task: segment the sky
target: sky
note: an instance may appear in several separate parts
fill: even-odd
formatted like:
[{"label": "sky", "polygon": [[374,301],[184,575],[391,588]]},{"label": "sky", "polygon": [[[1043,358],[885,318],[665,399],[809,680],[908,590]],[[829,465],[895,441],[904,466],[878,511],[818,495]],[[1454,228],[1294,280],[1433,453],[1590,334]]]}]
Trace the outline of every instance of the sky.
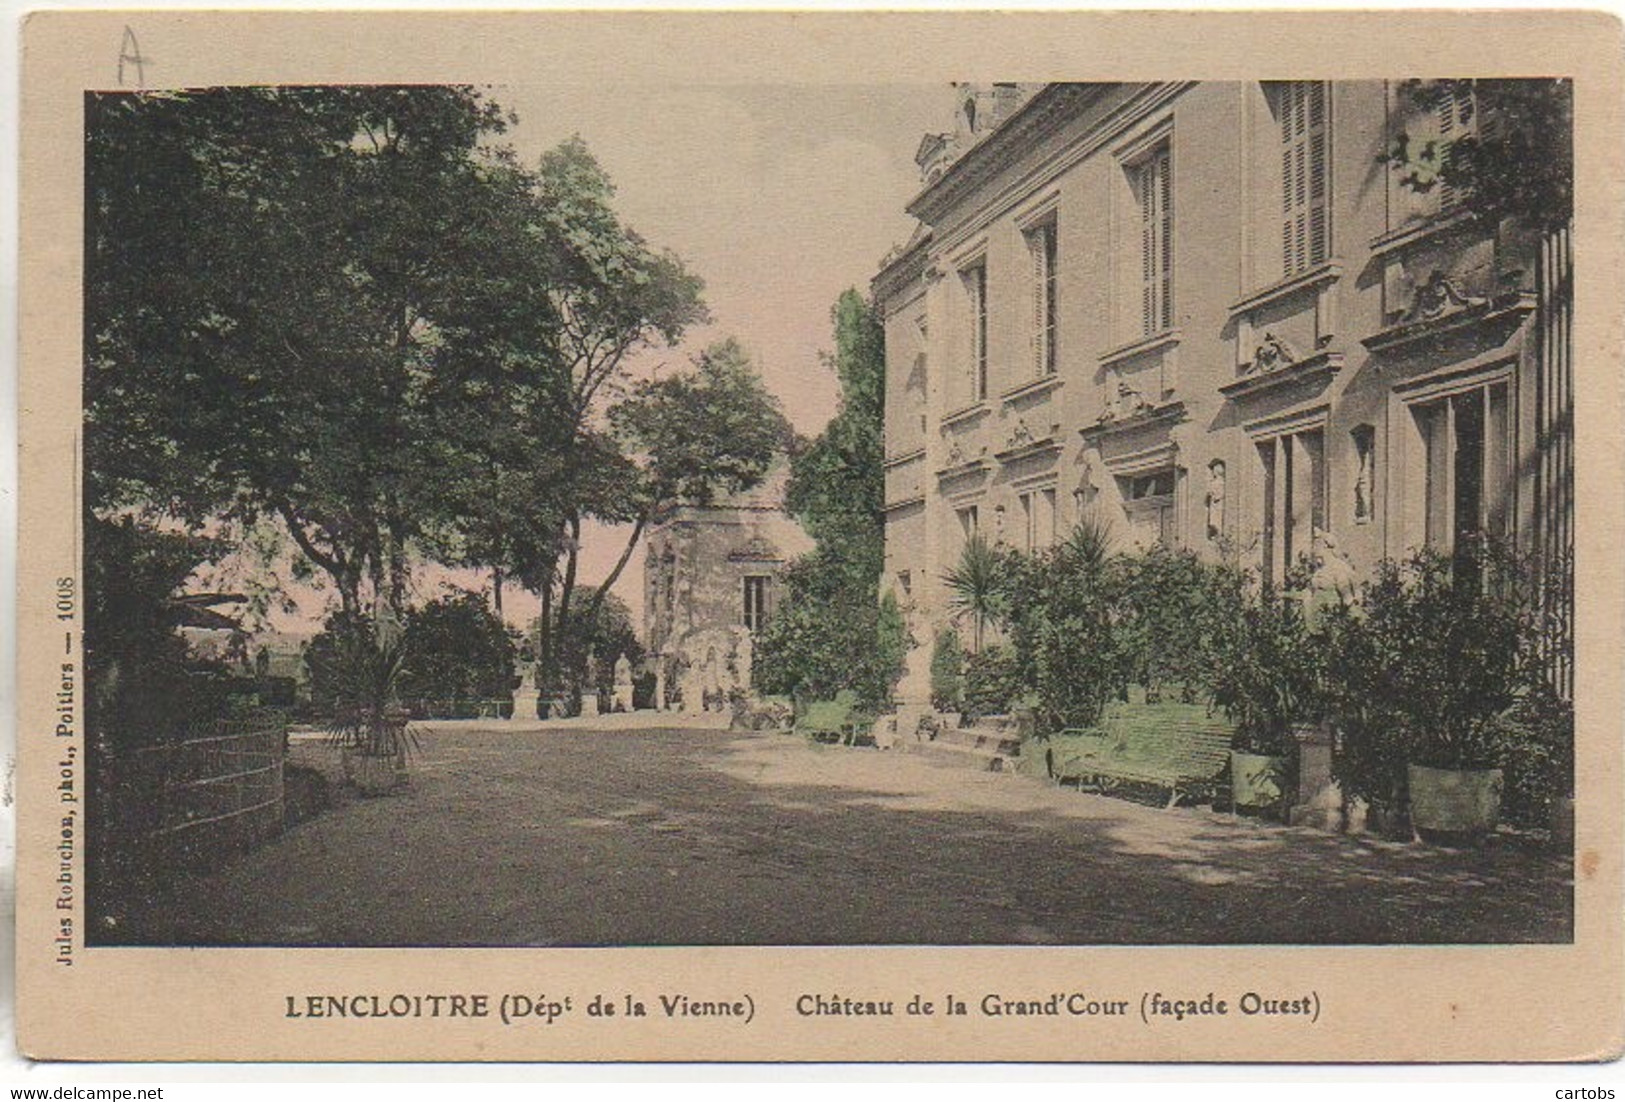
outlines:
[{"label": "sky", "polygon": [[[702,278],[713,322],[689,332],[680,348],[658,350],[640,357],[633,370],[641,374],[657,364],[680,365],[715,339],[731,335],[740,340],[797,430],[816,435],[836,409],[837,386],[819,354],[832,349],[830,307],[847,286],[865,291],[883,256],[914,230],[902,207],[920,188],[913,156],[923,133],[950,127],[953,100],[948,85],[806,86],[777,85],[656,87],[599,83],[589,86],[528,85],[491,88],[487,94],[520,118],[506,136],[526,164],[534,165],[544,151],[578,134],[615,182],[617,212],[654,247],[672,249]],[[581,582],[595,585],[609,573],[629,532],[590,525],[583,539]],[[273,616],[273,627],[306,632],[321,618],[324,595],[292,586],[299,612]],[[637,552],[615,588],[641,626],[642,556]],[[505,612],[517,627],[537,615],[537,601],[505,590]],[[428,597],[440,582],[478,589],[488,578],[471,572],[450,572],[427,579]]]}]

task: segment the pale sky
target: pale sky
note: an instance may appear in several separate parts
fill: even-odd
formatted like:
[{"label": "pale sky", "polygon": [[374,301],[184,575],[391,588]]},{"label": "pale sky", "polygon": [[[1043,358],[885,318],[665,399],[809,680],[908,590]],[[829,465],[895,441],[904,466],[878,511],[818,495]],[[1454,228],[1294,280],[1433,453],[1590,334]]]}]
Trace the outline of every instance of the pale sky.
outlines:
[{"label": "pale sky", "polygon": [[[645,87],[599,83],[589,86],[524,85],[490,89],[490,97],[520,116],[506,138],[532,167],[545,150],[578,133],[617,186],[616,209],[653,247],[673,249],[703,280],[713,322],[690,333],[682,348],[647,357],[640,364],[681,363],[716,338],[738,337],[798,431],[810,435],[821,429],[835,409],[836,382],[818,354],[831,348],[830,308],[841,291],[852,285],[865,292],[882,256],[914,229],[902,206],[920,187],[913,155],[923,133],[951,126],[952,98],[948,85]],[[595,528],[586,534],[581,579],[587,585],[603,580],[625,543],[617,529]],[[309,630],[322,614],[324,595],[295,590],[301,612],[273,620],[283,630]],[[641,627],[642,553],[638,551],[616,587]],[[537,602],[509,589],[504,600],[510,623],[526,624],[537,614]],[[477,589],[486,579],[462,572],[450,580]]]}]

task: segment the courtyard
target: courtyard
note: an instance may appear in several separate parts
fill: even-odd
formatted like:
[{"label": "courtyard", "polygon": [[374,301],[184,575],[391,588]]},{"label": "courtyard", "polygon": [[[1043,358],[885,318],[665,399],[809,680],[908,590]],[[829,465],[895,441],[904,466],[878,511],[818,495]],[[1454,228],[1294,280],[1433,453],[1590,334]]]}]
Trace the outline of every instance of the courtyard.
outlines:
[{"label": "courtyard", "polygon": [[1572,921],[1572,862],[1533,841],[1503,833],[1480,849],[1452,850],[1284,827],[1205,808],[1160,808],[1057,788],[1026,777],[945,767],[910,753],[820,746],[783,734],[720,730],[666,714],[524,724],[472,720],[414,725],[420,739],[410,786],[391,796],[362,800],[339,786],[337,752],[317,739],[295,739],[290,761],[323,770],[332,783],[333,806],[265,845],[200,872],[181,873],[125,910],[106,939],[122,944],[360,946],[1393,944],[1569,941]]}]

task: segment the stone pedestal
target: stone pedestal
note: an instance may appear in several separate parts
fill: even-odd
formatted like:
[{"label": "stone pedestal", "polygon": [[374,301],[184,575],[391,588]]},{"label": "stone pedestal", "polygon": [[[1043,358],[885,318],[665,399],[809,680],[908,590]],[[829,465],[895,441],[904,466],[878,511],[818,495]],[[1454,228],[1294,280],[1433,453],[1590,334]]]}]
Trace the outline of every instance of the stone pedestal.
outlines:
[{"label": "stone pedestal", "polygon": [[667,694],[667,688],[665,674],[665,665],[663,656],[657,659],[655,669],[655,681],[653,707],[655,711],[665,711],[668,707],[666,698]]},{"label": "stone pedestal", "polygon": [[1341,790],[1332,775],[1332,741],[1330,731],[1323,725],[1297,728],[1294,733],[1298,743],[1298,779],[1296,796],[1288,814],[1288,821],[1293,825],[1303,825],[1329,831],[1342,831],[1347,824]]},{"label": "stone pedestal", "polygon": [[538,716],[539,693],[534,689],[521,688],[513,693],[512,700],[512,711],[510,722],[527,722],[536,720]]},{"label": "stone pedestal", "polygon": [[580,714],[582,718],[595,718],[599,716],[598,698],[596,692],[583,693]]}]

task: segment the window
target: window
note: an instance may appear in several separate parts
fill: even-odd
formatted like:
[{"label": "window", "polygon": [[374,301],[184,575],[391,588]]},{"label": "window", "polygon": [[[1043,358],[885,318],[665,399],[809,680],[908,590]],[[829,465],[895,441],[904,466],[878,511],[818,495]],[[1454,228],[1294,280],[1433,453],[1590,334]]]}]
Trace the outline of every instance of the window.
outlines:
[{"label": "window", "polygon": [[968,542],[978,535],[978,506],[972,505],[957,510],[956,514],[959,521],[964,539]]},{"label": "window", "polygon": [[1137,546],[1148,547],[1159,542],[1170,547],[1176,546],[1175,509],[1176,472],[1170,467],[1146,473],[1119,477],[1118,482],[1131,535]]},{"label": "window", "polygon": [[1141,253],[1141,328],[1144,335],[1156,334],[1172,327],[1173,200],[1170,144],[1165,141],[1157,146],[1133,167],[1135,194],[1139,212]]},{"label": "window", "polygon": [[1055,542],[1056,526],[1056,492],[1052,487],[1023,493],[1019,495],[1023,521],[1023,549],[1028,552],[1052,546]]},{"label": "window", "polygon": [[1433,110],[1438,130],[1437,160],[1440,174],[1438,189],[1438,213],[1449,213],[1457,208],[1465,197],[1462,189],[1446,182],[1444,176],[1450,167],[1452,146],[1458,141],[1476,132],[1476,102],[1471,82],[1444,79],[1435,86],[1439,98]]},{"label": "window", "polygon": [[978,263],[960,273],[966,290],[968,354],[968,365],[973,401],[985,400],[988,393],[988,344],[987,273],[985,263]]},{"label": "window", "polygon": [[1281,140],[1282,250],[1284,275],[1296,275],[1326,261],[1330,247],[1327,100],[1325,83],[1294,80],[1277,86],[1277,109]]},{"label": "window", "polygon": [[766,626],[770,611],[771,577],[762,575],[748,575],[743,578],[743,624],[754,634],[760,633]]},{"label": "window", "polygon": [[1267,582],[1280,585],[1286,573],[1299,559],[1313,554],[1316,532],[1326,530],[1324,439],[1323,429],[1315,428],[1256,442],[1263,475],[1262,575]]},{"label": "window", "polygon": [[1033,267],[1031,337],[1035,374],[1042,378],[1056,372],[1056,338],[1057,316],[1056,283],[1057,255],[1057,228],[1055,222],[1050,221],[1029,231],[1026,236]]},{"label": "window", "polygon": [[1425,447],[1425,538],[1427,545],[1450,554],[1476,537],[1502,538],[1510,534],[1512,493],[1510,387],[1504,380],[1411,407]]}]

